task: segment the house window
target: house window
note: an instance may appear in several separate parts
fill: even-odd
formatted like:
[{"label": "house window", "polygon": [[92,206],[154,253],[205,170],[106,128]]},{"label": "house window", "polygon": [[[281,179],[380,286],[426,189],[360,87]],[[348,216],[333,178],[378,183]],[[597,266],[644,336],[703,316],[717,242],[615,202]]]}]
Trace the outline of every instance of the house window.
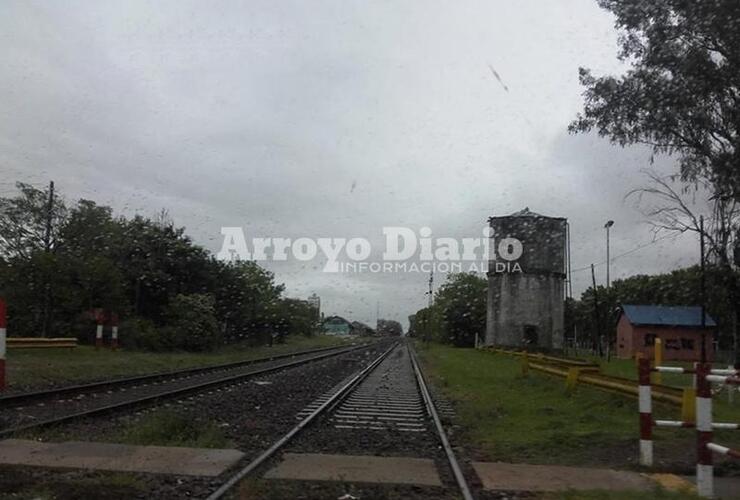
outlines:
[{"label": "house window", "polygon": [[665,344],[665,349],[678,350],[682,349],[681,348],[682,344],[679,339],[666,339]]},{"label": "house window", "polygon": [[682,349],[693,350],[694,350],[694,339],[685,338],[681,338],[681,345]]},{"label": "house window", "polygon": [[646,333],[644,337],[644,346],[647,347],[651,347],[655,345],[656,334],[652,333]]}]

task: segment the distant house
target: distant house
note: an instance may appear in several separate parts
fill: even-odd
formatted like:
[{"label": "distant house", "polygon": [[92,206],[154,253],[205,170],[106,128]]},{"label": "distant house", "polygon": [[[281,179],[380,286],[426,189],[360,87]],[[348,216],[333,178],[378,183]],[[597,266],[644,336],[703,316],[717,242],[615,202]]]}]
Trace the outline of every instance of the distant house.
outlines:
[{"label": "distant house", "polygon": [[332,335],[348,335],[352,334],[352,325],[349,321],[342,317],[338,316],[328,316],[323,322],[323,329],[325,334]]},{"label": "distant house", "polygon": [[[701,322],[701,307],[693,306],[621,305],[617,322],[617,355],[621,358],[633,358],[639,351],[646,357],[653,358],[655,339],[660,338],[664,347],[664,360],[700,361],[702,331]],[[716,322],[706,313],[704,330],[707,360],[713,360],[713,341]]]}]

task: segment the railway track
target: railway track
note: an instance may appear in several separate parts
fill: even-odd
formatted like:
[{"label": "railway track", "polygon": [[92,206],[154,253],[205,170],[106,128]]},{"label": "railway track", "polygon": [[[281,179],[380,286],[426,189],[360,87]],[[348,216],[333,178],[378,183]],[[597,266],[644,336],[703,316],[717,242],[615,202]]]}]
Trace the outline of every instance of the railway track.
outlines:
[{"label": "railway track", "polygon": [[264,358],[127,378],[110,380],[46,390],[0,396],[0,439],[16,433],[63,423],[87,417],[150,405],[166,399],[181,397],[241,381],[250,378],[306,364],[366,348],[367,344],[347,347],[343,346],[316,349]]},{"label": "railway track", "polygon": [[[422,372],[413,352],[405,343],[397,343],[385,350],[368,364],[307,405],[297,416],[298,423],[257,456],[244,463],[207,496],[207,500],[217,500],[230,497],[245,479],[264,475],[276,479],[273,469],[280,464],[280,451],[286,452],[283,457],[298,453],[360,455],[371,458],[386,457],[413,457],[412,460],[428,460],[438,472],[442,482],[437,486],[427,487],[416,485],[410,490],[415,498],[474,498],[448,439]],[[277,497],[293,496],[294,491],[277,493]],[[386,495],[387,491],[372,491],[369,496]],[[324,491],[320,496],[332,495],[335,491]],[[383,485],[378,488],[397,488],[391,485]]]}]

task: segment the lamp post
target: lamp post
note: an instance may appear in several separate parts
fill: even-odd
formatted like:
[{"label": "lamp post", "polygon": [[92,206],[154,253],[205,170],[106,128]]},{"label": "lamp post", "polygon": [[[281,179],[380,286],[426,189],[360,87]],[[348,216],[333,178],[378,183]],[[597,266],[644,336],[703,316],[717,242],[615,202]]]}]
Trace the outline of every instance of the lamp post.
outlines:
[{"label": "lamp post", "polygon": [[[611,299],[610,294],[610,228],[614,225],[614,220],[608,220],[604,226],[606,230],[606,299],[608,305]],[[609,327],[606,334],[607,341],[606,344],[607,361],[610,361],[611,335]]]},{"label": "lamp post", "polygon": [[610,229],[614,224],[614,220],[608,220],[604,226],[606,230],[606,287],[608,291],[610,287]]}]

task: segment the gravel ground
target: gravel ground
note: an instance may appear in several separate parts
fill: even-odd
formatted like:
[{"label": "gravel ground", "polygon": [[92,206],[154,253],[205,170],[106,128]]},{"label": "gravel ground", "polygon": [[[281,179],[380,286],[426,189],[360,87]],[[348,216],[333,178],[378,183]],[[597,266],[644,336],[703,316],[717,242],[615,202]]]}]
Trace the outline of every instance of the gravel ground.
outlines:
[{"label": "gravel ground", "polygon": [[[169,409],[196,421],[215,422],[237,449],[245,452],[246,456],[237,467],[242,466],[284,434],[297,423],[296,416],[306,405],[365,365],[389,345],[384,343],[260,377],[169,404]],[[47,469],[1,466],[0,471],[0,489],[4,498],[18,498],[33,497],[33,491],[53,491],[55,499],[90,498],[90,492],[95,491],[95,498],[202,498],[221,484],[224,478],[200,478],[146,474],[105,473],[85,471],[64,471]],[[64,425],[53,430],[53,440],[118,441],[122,427],[133,425],[148,412],[142,411],[137,414],[89,418]],[[45,432],[42,437],[50,437]]]}]

